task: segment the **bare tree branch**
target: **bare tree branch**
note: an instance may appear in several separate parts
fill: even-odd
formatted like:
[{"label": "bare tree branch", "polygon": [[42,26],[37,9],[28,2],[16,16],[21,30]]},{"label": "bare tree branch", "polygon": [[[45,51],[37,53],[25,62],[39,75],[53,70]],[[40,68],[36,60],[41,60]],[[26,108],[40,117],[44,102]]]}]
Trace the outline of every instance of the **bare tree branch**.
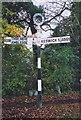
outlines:
[{"label": "bare tree branch", "polygon": [[[43,23],[42,26],[48,24],[46,23],[50,23],[53,19],[55,19],[60,16],[61,16],[62,13],[66,10],[71,10],[67,7],[66,6],[66,2],[65,2],[60,12],[59,13],[55,12],[57,13],[51,18]],[[52,12],[54,11],[49,10]]]}]

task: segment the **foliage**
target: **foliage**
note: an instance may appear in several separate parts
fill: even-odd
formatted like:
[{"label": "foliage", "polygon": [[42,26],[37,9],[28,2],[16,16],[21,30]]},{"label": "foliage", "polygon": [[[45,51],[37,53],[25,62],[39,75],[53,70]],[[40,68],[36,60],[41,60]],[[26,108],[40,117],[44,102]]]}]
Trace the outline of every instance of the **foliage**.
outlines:
[{"label": "foliage", "polygon": [[2,10],[3,18],[7,19],[8,20],[8,24],[16,24],[24,28],[26,27],[24,26],[28,26],[29,27],[30,25],[32,33],[36,33],[37,32],[34,26],[33,19],[33,15],[36,13],[42,13],[43,11],[42,7],[38,7],[32,4],[34,3],[30,2],[8,2],[10,3],[6,2],[3,2],[2,6],[3,4]]},{"label": "foliage", "polygon": [[[3,63],[3,72],[2,70],[3,78],[3,96],[8,96],[24,94],[28,94],[29,89],[33,89],[32,84],[33,78],[32,74],[33,66],[32,57],[32,53],[28,50],[26,46],[18,45],[4,45],[3,43],[3,49],[2,47],[3,55],[2,61]],[[25,3],[18,2],[20,3],[11,3],[4,2],[2,8],[2,12],[3,16],[2,23],[3,32],[2,37],[4,38],[6,36],[12,36],[10,37],[18,36],[22,35],[23,31],[22,25],[20,21],[19,20],[19,24],[14,22],[21,19],[17,17],[18,13],[20,13],[22,10],[21,8],[23,7],[23,9],[24,10],[29,13],[28,14],[32,15],[35,13],[32,13],[37,11],[35,10],[38,10],[36,6],[29,2]],[[24,17],[23,14],[22,17]],[[32,8],[33,10],[30,9]]]},{"label": "foliage", "polygon": [[[81,51],[81,33],[80,35],[81,31],[81,2],[74,2],[72,8],[72,17],[74,18],[73,21],[73,31],[74,35],[73,33],[74,44],[73,44],[75,48],[75,52],[77,56],[79,56],[78,64],[76,64],[76,68],[77,70],[76,74],[77,74],[76,76],[77,80],[75,81],[79,83],[79,81],[81,77],[81,66],[80,68],[81,64],[81,53],[80,55]],[[75,84],[76,84],[76,83],[75,82]]]},{"label": "foliage", "polygon": [[81,41],[80,43],[81,36],[80,31],[81,31],[81,27],[79,26],[81,26],[81,22],[80,17],[81,19],[80,15],[81,17],[81,9],[80,11],[81,7],[81,2],[73,2],[72,5],[71,10],[71,14],[68,18],[64,18],[58,25],[55,29],[53,35],[54,36],[69,35],[70,35],[71,39],[71,44],[73,55],[75,56],[74,58],[73,67],[72,65],[74,72],[75,70],[74,74],[75,78],[74,79],[74,88],[75,90],[79,90],[80,87],[79,82],[79,81],[81,77],[81,72],[80,72],[81,70],[81,66],[80,68],[81,61],[80,63],[81,59],[81,53],[80,55],[81,51],[80,53],[81,47],[81,43],[80,45]]},{"label": "foliage", "polygon": [[75,73],[73,67],[75,61],[74,61],[76,57],[73,53],[72,49],[70,45],[56,45],[58,46],[53,45],[49,46],[51,45],[47,46],[43,52],[42,58],[43,59],[41,60],[45,62],[42,62],[42,76],[44,87],[45,92],[46,92],[48,88],[50,92],[50,89],[55,90],[57,85],[60,86],[62,92],[72,90],[72,85],[74,80],[73,79],[75,75]]},{"label": "foliage", "polygon": [[8,25],[5,29],[2,35],[2,37],[6,35],[9,36],[13,37],[14,36],[18,36],[22,35],[24,31],[23,31],[22,27],[21,29],[18,25]]},{"label": "foliage", "polygon": [[3,47],[3,68],[2,66],[3,70],[3,74],[2,72],[3,78],[3,95],[15,95],[24,94],[26,89],[30,89],[31,86],[32,88],[32,81],[31,83],[32,77],[32,53],[28,51],[26,47],[24,46],[17,46],[13,45],[15,46],[10,45],[12,46],[7,46]]},{"label": "foliage", "polygon": [[56,37],[70,35],[71,39],[71,41],[70,45],[65,44],[59,45],[48,45],[43,52],[42,58],[43,60],[41,61],[46,61],[41,64],[43,64],[42,71],[42,75],[44,91],[47,94],[52,94],[57,91],[57,86],[60,86],[61,90],[61,92],[67,92],[72,90],[74,85],[74,87],[75,91],[77,87],[77,90],[79,90],[79,86],[80,72],[80,66],[79,62],[81,58],[79,53],[80,49],[80,30],[80,22],[79,15],[81,15],[80,12],[80,7],[81,5],[78,3],[73,3],[71,11],[71,15],[67,18],[65,18],[61,21],[59,22],[57,27],[54,30],[52,37]]}]

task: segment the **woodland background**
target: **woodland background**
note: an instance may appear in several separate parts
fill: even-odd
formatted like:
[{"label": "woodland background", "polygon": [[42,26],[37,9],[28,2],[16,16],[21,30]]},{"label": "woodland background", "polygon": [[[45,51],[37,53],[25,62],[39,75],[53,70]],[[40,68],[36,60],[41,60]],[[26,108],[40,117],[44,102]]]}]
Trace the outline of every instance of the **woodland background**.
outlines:
[{"label": "woodland background", "polygon": [[[19,37],[21,35],[25,36],[24,34],[25,24],[29,27],[31,27],[32,33],[33,35],[37,32],[34,26],[33,19],[33,15],[38,12],[44,15],[46,14],[44,9],[43,6],[38,6],[40,7],[35,6],[32,2],[26,2],[28,3],[22,2],[3,2],[2,5],[2,57],[2,93],[3,97],[8,96],[12,96],[29,95],[29,90],[33,91],[33,94],[37,89],[37,47],[33,45],[33,53],[29,51],[27,47],[24,45],[4,45],[4,41],[6,36],[14,37],[15,36]],[[61,6],[59,13],[58,11],[54,11],[55,13],[53,17],[52,15],[52,19],[46,21],[41,27],[44,25],[49,25],[49,26],[51,30],[50,23],[53,18],[53,20],[57,19],[57,17],[61,16],[62,12],[67,9],[71,12],[70,16],[62,19],[62,20],[58,22],[57,26],[53,29],[53,33],[50,37],[56,37],[70,35],[71,39],[71,40],[70,44],[68,44],[46,45],[44,49],[41,49],[42,68],[41,73],[42,73],[43,91],[43,95],[51,95],[78,92],[80,91],[80,87],[81,69],[81,33],[80,35],[81,29],[81,2],[75,2],[71,3],[70,2],[68,6],[66,2],[63,3],[59,5]]]}]

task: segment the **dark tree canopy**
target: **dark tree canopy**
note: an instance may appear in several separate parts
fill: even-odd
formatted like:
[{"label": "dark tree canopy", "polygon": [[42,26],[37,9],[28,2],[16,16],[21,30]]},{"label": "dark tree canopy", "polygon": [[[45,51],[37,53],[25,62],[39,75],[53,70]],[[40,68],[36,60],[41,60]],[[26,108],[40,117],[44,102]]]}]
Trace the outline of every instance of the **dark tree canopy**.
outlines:
[{"label": "dark tree canopy", "polygon": [[33,15],[36,13],[42,13],[43,11],[42,7],[38,7],[32,4],[34,3],[30,2],[3,2],[3,9],[2,10],[3,18],[6,18],[7,19],[9,24],[17,24],[24,28],[26,26],[31,27],[32,32],[33,34],[36,33],[36,30],[34,26],[33,19]]}]

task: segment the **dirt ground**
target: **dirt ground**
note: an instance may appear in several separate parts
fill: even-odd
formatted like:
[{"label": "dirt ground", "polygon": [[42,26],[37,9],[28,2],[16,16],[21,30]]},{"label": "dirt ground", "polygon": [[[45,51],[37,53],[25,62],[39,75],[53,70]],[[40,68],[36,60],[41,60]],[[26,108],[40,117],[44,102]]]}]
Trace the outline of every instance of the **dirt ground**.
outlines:
[{"label": "dirt ground", "polygon": [[72,119],[72,120],[76,119],[77,120],[81,119],[81,94],[68,94],[70,95],[54,96],[43,96],[42,99],[42,106],[43,104],[42,108],[38,108],[37,105],[37,97],[33,97],[23,96],[11,98],[4,98],[2,101],[2,120],[22,120],[32,118],[34,120],[36,120],[36,118],[39,118],[39,120],[42,118],[45,120],[46,119],[51,119],[49,118],[55,119],[53,118],[58,119],[64,118],[66,120],[66,118]]}]

